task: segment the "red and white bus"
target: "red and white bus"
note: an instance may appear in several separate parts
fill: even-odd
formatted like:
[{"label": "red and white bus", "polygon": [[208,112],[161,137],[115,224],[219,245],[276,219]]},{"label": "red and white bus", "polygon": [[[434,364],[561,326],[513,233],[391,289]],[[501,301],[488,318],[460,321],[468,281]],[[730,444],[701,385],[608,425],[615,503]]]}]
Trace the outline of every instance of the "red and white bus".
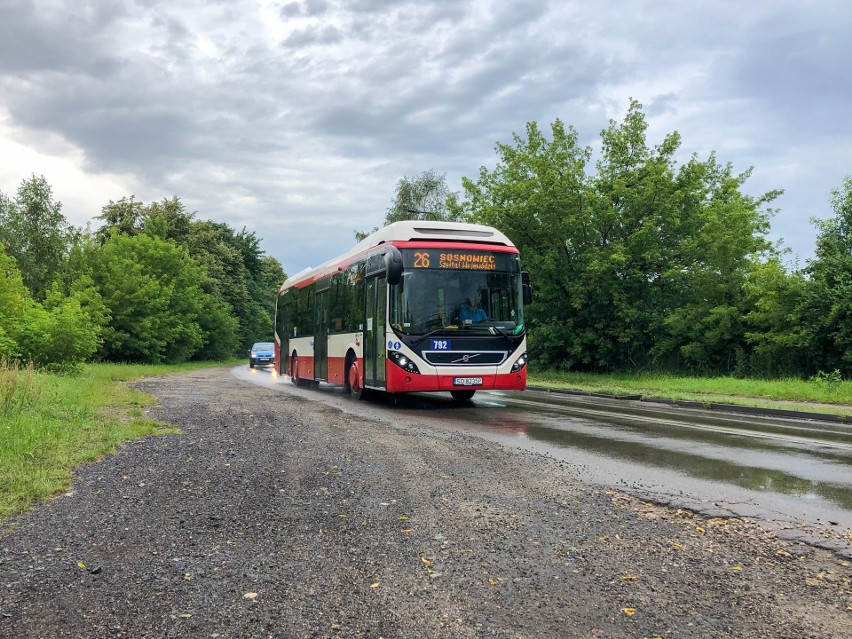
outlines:
[{"label": "red and white bus", "polygon": [[528,273],[521,271],[518,250],[504,234],[490,227],[475,224],[426,221],[396,222],[368,236],[350,251],[315,268],[307,269],[287,279],[278,292],[275,323],[276,370],[301,386],[322,381],[345,386],[356,399],[373,390],[390,393],[448,391],[458,400],[469,399],[479,389],[524,389],[526,385],[526,337],[522,307],[532,299]]}]

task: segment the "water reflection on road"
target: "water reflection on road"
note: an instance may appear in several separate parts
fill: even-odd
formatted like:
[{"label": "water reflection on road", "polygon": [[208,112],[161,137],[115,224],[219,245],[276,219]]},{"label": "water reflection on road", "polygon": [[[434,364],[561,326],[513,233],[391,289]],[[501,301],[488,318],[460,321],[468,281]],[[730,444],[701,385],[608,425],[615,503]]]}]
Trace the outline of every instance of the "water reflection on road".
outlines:
[{"label": "water reflection on road", "polygon": [[852,427],[844,425],[692,411],[635,402],[552,395],[543,393],[478,393],[473,402],[458,404],[441,394],[408,395],[390,401],[354,402],[333,386],[312,390],[296,389],[284,381],[270,379],[261,372],[251,381],[273,384],[349,411],[393,422],[414,422],[470,434],[556,457],[575,466],[582,480],[629,489],[677,505],[723,514],[764,517],[852,528]]},{"label": "water reflection on road", "polygon": [[[646,443],[636,438],[612,437],[620,433],[586,433],[579,430],[566,431],[531,425],[527,431],[528,436],[557,445],[577,448],[659,469],[666,468],[685,475],[715,481],[722,481],[749,489],[766,490],[804,497],[821,496],[847,509],[852,509],[852,492],[849,485],[830,481],[848,471],[840,457],[831,462],[825,460],[826,455],[816,463],[808,454],[775,453],[766,445],[738,449],[717,444],[703,443],[697,436],[683,439],[652,437]],[[795,467],[800,475],[784,471],[783,467]]]},{"label": "water reflection on road", "polygon": [[529,447],[584,466],[588,479],[611,485],[627,485],[689,507],[714,507],[741,515],[775,516],[785,519],[852,526],[852,429],[844,426],[694,412],[664,408],[649,408],[601,400],[540,398],[518,400],[514,393],[502,398],[483,398],[468,417],[480,428],[500,428],[503,420],[530,442]]}]

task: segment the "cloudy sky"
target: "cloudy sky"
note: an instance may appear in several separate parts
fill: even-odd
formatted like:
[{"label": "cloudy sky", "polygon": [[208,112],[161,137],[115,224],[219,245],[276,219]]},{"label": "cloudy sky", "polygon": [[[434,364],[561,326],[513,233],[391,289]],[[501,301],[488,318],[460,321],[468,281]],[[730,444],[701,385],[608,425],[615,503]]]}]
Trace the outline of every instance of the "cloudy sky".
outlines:
[{"label": "cloudy sky", "polygon": [[813,255],[816,234],[808,218],[829,216],[829,195],[852,170],[851,2],[809,0],[696,1],[394,0],[0,0],[0,190],[11,196],[30,174],[45,175],[71,224],[85,225],[107,202],[131,195],[145,202],[177,195],[201,217],[257,232],[265,251],[292,273],[341,253],[354,243],[353,231],[381,224],[398,180],[431,169],[446,174],[450,189],[461,191],[461,176],[475,177],[480,166],[494,167],[495,147],[535,120],[545,128],[557,117],[577,128],[583,144],[596,145],[610,118],[623,119],[631,97],[643,103],[653,144],[675,129],[683,136],[683,158],[713,152],[739,170],[755,167],[745,190],[754,195],[781,187],[771,238],[782,239],[802,263]]}]

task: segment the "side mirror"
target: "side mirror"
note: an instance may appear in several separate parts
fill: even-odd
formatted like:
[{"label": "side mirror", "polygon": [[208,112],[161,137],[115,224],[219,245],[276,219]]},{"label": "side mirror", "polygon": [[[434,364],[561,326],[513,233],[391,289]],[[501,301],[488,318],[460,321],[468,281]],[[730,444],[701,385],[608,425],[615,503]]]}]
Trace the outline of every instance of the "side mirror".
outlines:
[{"label": "side mirror", "polygon": [[526,270],[521,272],[522,290],[522,300],[524,305],[531,304],[532,302],[532,288],[530,282],[529,274]]},{"label": "side mirror", "polygon": [[403,270],[403,264],[400,251],[394,246],[390,245],[384,256],[384,261],[386,269],[386,273],[387,283],[391,285],[398,285],[401,281]]}]

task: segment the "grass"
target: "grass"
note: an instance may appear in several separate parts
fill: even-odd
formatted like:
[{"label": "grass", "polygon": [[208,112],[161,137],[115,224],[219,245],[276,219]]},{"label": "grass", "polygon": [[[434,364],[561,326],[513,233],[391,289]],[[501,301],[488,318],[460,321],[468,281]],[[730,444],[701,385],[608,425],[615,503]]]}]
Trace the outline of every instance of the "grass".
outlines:
[{"label": "grass", "polygon": [[647,399],[691,400],[706,403],[727,403],[772,408],[778,408],[852,416],[852,381],[845,381],[828,376],[807,380],[795,379],[763,380],[726,377],[685,377],[653,373],[631,374],[599,374],[550,371],[530,371],[528,385],[587,392],[620,395],[638,394]]},{"label": "grass", "polygon": [[60,376],[0,363],[0,519],[25,510],[35,501],[68,489],[74,467],[113,453],[119,444],[130,439],[175,431],[145,417],[144,409],[156,402],[153,397],[128,387],[124,382],[151,376],[171,374],[211,366],[228,364],[207,362],[178,365],[87,364],[79,376]]}]

